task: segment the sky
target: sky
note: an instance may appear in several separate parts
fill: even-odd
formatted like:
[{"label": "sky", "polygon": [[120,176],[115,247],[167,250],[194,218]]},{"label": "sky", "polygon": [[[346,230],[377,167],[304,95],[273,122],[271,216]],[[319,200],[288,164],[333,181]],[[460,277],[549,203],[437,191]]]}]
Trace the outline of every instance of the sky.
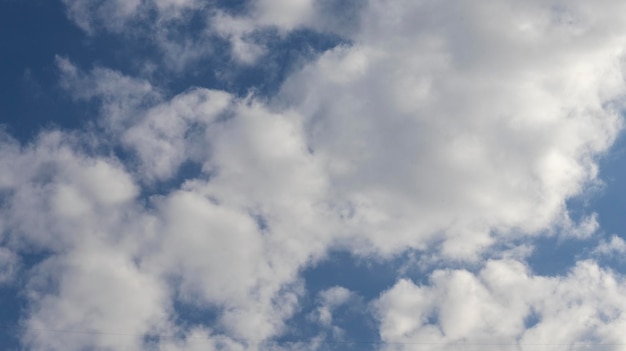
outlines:
[{"label": "sky", "polygon": [[193,351],[336,350],[626,350],[626,222],[626,138],[623,131],[626,108],[626,5],[623,1],[481,0],[0,0],[0,331],[0,349],[44,351],[123,350]]}]

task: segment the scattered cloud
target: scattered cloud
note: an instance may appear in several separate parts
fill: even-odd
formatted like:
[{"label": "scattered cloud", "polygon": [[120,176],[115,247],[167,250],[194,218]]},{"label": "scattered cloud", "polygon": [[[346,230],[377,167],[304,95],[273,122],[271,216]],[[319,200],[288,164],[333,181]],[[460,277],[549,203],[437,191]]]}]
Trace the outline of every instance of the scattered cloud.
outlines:
[{"label": "scattered cloud", "polygon": [[[205,350],[324,349],[325,332],[286,346],[275,340],[289,332],[289,322],[303,307],[303,298],[315,298],[309,318],[340,340],[348,331],[336,323],[336,311],[352,303],[365,304],[357,292],[337,285],[316,293],[308,290],[303,271],[326,258],[330,250],[345,250],[362,259],[393,260],[410,251],[394,285],[379,293],[365,313],[375,311],[383,350],[413,349],[417,343],[442,350],[463,344],[495,349],[525,349],[535,345],[621,344],[625,289],[622,274],[601,267],[594,260],[580,260],[566,275],[549,277],[535,274],[525,261],[532,252],[534,238],[557,234],[565,240],[597,239],[601,223],[594,211],[573,219],[566,202],[598,185],[598,159],[609,149],[621,131],[626,84],[624,79],[625,5],[611,0],[590,6],[585,2],[458,2],[454,4],[408,0],[349,2],[343,10],[335,0],[264,0],[245,2],[240,11],[229,11],[215,2],[184,0],[121,1],[65,0],[69,18],[94,37],[104,31],[118,35],[143,35],[161,49],[169,72],[190,72],[197,58],[216,55],[215,40],[227,40],[233,65],[254,67],[269,50],[258,33],[272,32],[280,41],[295,31],[306,30],[341,37],[341,43],[310,59],[285,79],[276,95],[261,97],[196,85],[174,92],[157,80],[105,67],[81,68],[66,57],[56,57],[60,86],[76,102],[93,104],[97,115],[79,131],[46,130],[24,144],[3,133],[0,138],[0,284],[14,284],[22,253],[39,257],[24,270],[21,288],[29,306],[21,316],[21,341],[28,350]],[[595,248],[591,257],[623,253],[626,243],[615,235]],[[206,320],[187,320],[179,305],[206,312]],[[415,265],[425,274],[423,283],[405,278]],[[196,23],[192,35],[185,35],[189,22]]]},{"label": "scattered cloud", "polygon": [[593,254],[601,257],[606,256],[610,257],[626,253],[626,242],[620,237],[616,235],[612,235],[610,240],[602,240],[597,247],[593,250]]},{"label": "scattered cloud", "polygon": [[460,346],[487,350],[519,350],[532,349],[538,346],[556,349],[569,349],[575,347],[596,348],[600,345],[618,345],[624,342],[621,331],[624,321],[620,312],[624,309],[622,296],[626,287],[622,278],[609,271],[599,268],[593,261],[580,261],[566,276],[550,278],[532,275],[524,263],[512,260],[487,261],[484,267],[477,273],[461,270],[438,270],[431,275],[428,284],[417,285],[408,280],[401,280],[374,303],[379,312],[381,337],[387,344],[383,350],[411,350],[417,345],[427,345],[430,350],[446,350]]}]

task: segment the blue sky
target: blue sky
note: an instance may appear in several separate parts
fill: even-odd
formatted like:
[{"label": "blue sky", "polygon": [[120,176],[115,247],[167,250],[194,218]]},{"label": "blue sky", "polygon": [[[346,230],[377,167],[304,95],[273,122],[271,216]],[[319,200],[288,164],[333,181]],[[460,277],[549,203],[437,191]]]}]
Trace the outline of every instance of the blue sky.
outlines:
[{"label": "blue sky", "polygon": [[488,2],[289,0],[202,1],[198,0],[0,0],[0,41],[4,47],[0,70],[0,348],[8,350],[448,350],[463,348],[487,350],[582,349],[621,350],[626,344],[625,224],[626,140],[623,136],[625,97],[626,4],[608,0],[591,6],[585,1]]}]

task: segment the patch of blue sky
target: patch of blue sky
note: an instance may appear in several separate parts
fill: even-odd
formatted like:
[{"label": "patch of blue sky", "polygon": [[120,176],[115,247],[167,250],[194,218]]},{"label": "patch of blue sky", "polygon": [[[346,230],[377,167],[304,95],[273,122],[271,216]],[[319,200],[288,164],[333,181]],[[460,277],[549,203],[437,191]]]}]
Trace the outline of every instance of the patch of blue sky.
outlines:
[{"label": "patch of blue sky", "polygon": [[22,313],[27,307],[26,299],[20,295],[21,287],[15,284],[0,286],[0,310],[0,345],[4,351],[18,350],[20,345],[19,338],[23,331],[19,326],[19,320]]},{"label": "patch of blue sky", "polygon": [[267,51],[254,64],[238,63],[234,61],[229,53],[231,48],[228,41],[219,37],[213,37],[206,44],[212,46],[211,54],[203,56],[193,62],[193,69],[176,72],[166,72],[160,76],[152,77],[151,81],[160,85],[173,96],[193,86],[227,91],[237,96],[243,97],[251,94],[263,98],[269,97],[276,93],[287,76],[321,53],[341,44],[349,43],[336,35],[321,33],[306,29],[294,30],[283,36],[273,29],[266,29],[251,34],[255,42],[263,45]]},{"label": "patch of blue sky", "polygon": [[196,302],[183,299],[179,297],[173,299],[172,307],[174,310],[174,322],[183,330],[188,330],[194,327],[202,326],[207,327],[211,327],[217,334],[221,331],[218,324],[219,317],[222,312],[222,309],[218,307]]},{"label": "patch of blue sky", "polygon": [[[171,69],[160,69],[167,66],[162,61],[166,59],[151,36],[150,21],[135,24],[139,32],[133,35],[103,31],[88,36],[67,19],[64,7],[59,1],[39,1],[29,2],[7,1],[0,3],[0,20],[3,26],[0,37],[5,46],[5,53],[0,71],[0,121],[12,135],[22,141],[29,140],[41,130],[56,127],[73,129],[81,127],[97,115],[94,101],[88,103],[72,101],[59,86],[59,74],[54,57],[67,57],[79,68],[87,71],[96,66],[109,68],[131,76],[150,76],[150,82],[173,97],[193,86],[224,90],[242,96],[252,93],[262,96],[268,96],[279,88],[287,74],[316,55],[343,42],[338,36],[303,29],[291,32],[284,38],[271,29],[251,34],[267,47],[267,52],[256,65],[236,64],[229,55],[229,44],[225,39],[217,37],[199,38],[205,30],[205,19],[200,12],[169,27],[165,37],[175,42],[196,37],[198,45],[209,45],[212,53],[200,57],[192,63],[195,68],[178,71]],[[232,3],[231,7],[235,12],[242,4]],[[159,66],[158,70],[150,71],[150,65]]]},{"label": "patch of blue sky", "polygon": [[[140,192],[138,196],[138,200],[142,201],[143,205],[150,208],[152,204],[150,199],[154,196],[166,195],[173,191],[181,188],[186,181],[193,180],[210,180],[212,174],[203,172],[201,164],[188,160],[180,165],[176,173],[173,177],[162,180],[158,180],[145,184],[140,188]],[[129,160],[133,157],[126,154],[122,154],[120,155],[126,155],[119,158]]]},{"label": "patch of blue sky", "polygon": [[20,350],[20,338],[26,330],[22,327],[21,319],[23,315],[29,308],[28,300],[23,290],[27,282],[27,275],[28,269],[37,265],[49,258],[51,254],[45,250],[32,249],[21,254],[18,266],[18,271],[16,275],[16,279],[8,284],[0,285],[0,348],[7,351]]},{"label": "patch of blue sky", "polygon": [[233,70],[232,80],[224,82],[224,90],[243,96],[252,93],[260,97],[268,97],[276,93],[287,76],[292,73],[306,63],[311,61],[319,54],[341,44],[349,44],[349,42],[335,35],[321,33],[306,29],[292,31],[285,37],[280,36],[275,30],[267,30],[253,34],[255,41],[265,45],[267,52],[253,65],[240,65]]},{"label": "patch of blue sky", "polygon": [[597,240],[571,239],[566,239],[556,236],[542,236],[533,240],[534,249],[527,261],[528,264],[534,274],[545,276],[555,276],[567,274],[581,258],[586,258],[597,242]]},{"label": "patch of blue sky", "polygon": [[597,195],[592,197],[589,202],[589,208],[598,213],[598,221],[600,222],[601,230],[609,236],[614,234],[623,236],[626,235],[626,221],[624,221],[624,214],[626,214],[626,180],[626,135],[622,132],[609,153],[599,161],[599,178],[604,182],[604,186],[600,190]]},{"label": "patch of blue sky", "polygon": [[[335,350],[374,350],[379,348],[381,340],[377,330],[377,322],[373,317],[370,303],[402,278],[410,279],[417,284],[428,284],[428,275],[432,270],[424,271],[406,264],[414,261],[420,252],[408,251],[393,259],[356,256],[346,251],[332,251],[323,259],[302,272],[306,294],[300,302],[301,309],[286,324],[292,327],[276,341],[287,342],[291,340],[310,340],[321,335],[322,349]],[[354,295],[350,300],[332,311],[333,326],[340,328],[343,332],[339,335],[333,334],[329,327],[321,325],[315,318],[316,309],[320,307],[320,293],[336,287],[341,287],[349,290]]]},{"label": "patch of blue sky", "polygon": [[593,255],[593,251],[602,240],[609,240],[614,235],[624,237],[626,230],[626,223],[623,218],[626,211],[626,199],[624,195],[626,191],[626,135],[622,133],[611,149],[599,162],[599,180],[603,183],[599,187],[589,189],[587,193],[582,194],[567,201],[567,207],[573,221],[578,222],[595,211],[599,225],[598,233],[589,238],[568,238],[567,235],[541,236],[532,240],[534,250],[527,262],[535,274],[552,276],[566,274],[580,259],[597,259],[600,264],[622,273],[626,272],[626,261],[619,256],[607,257],[597,257]]},{"label": "patch of blue sky", "polygon": [[377,297],[383,291],[389,288],[397,281],[399,272],[407,261],[409,254],[408,252],[393,260],[384,260],[379,258],[371,259],[355,256],[347,251],[331,251],[324,260],[305,270],[302,274],[306,282],[306,289],[313,297],[320,292],[335,286],[340,286],[352,291],[368,301]]},{"label": "patch of blue sky", "polygon": [[[301,309],[287,323],[291,328],[275,341],[282,343],[294,340],[310,340],[321,335],[325,343],[320,349],[337,350],[377,350],[383,342],[377,332],[377,322],[373,317],[371,303],[401,279],[407,279],[420,286],[429,286],[431,273],[438,269],[461,269],[476,273],[483,267],[480,263],[472,264],[465,262],[432,262],[427,252],[415,250],[408,250],[389,260],[378,257],[358,257],[346,251],[333,251],[325,258],[303,271],[302,276],[305,282],[306,292],[300,303]],[[340,328],[344,332],[339,337],[331,333],[327,327],[321,326],[314,318],[316,309],[320,306],[319,294],[334,287],[344,287],[354,294],[354,299],[333,311],[333,325]],[[438,323],[436,315],[431,315],[426,322],[434,325]],[[568,262],[567,267],[571,267]]]},{"label": "patch of blue sky", "polygon": [[3,57],[0,69],[0,121],[13,136],[23,141],[29,139],[41,129],[54,125],[66,127],[76,127],[80,125],[81,115],[72,105],[70,100],[58,89],[57,72],[54,60],[55,55],[70,55],[80,57],[85,55],[88,51],[83,49],[85,38],[83,33],[66,19],[64,6],[59,1],[2,1],[0,5],[0,22],[3,28],[0,32],[0,40],[3,44]]}]

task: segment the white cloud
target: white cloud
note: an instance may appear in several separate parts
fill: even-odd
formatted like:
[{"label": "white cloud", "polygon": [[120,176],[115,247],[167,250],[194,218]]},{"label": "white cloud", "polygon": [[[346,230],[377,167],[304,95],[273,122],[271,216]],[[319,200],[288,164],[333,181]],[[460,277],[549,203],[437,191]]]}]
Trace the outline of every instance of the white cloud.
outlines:
[{"label": "white cloud", "polygon": [[[206,335],[207,346],[225,338],[262,341],[284,331],[284,323],[296,310],[299,297],[304,293],[298,278],[299,269],[323,255],[332,235],[333,214],[322,200],[327,185],[313,156],[308,152],[298,120],[294,114],[273,112],[254,99],[236,99],[227,93],[202,89],[191,90],[166,101],[146,83],[121,76],[118,72],[101,69],[85,74],[66,62],[61,61],[68,89],[76,98],[100,101],[103,129],[71,134],[58,131],[45,132],[29,145],[21,147],[9,139],[0,146],[6,166],[2,168],[3,189],[11,194],[3,220],[10,245],[18,250],[42,250],[52,257],[32,270],[27,289],[33,307],[23,320],[30,328],[22,340],[33,349],[80,349],[86,347],[114,347],[115,320],[122,317],[128,303],[136,305],[135,317],[122,326],[124,343],[140,350],[143,336],[152,332],[177,335],[177,326],[171,323],[176,312],[171,308],[174,298],[200,308],[214,308],[219,311],[216,322],[222,332]],[[185,160],[201,164],[203,175],[157,196],[137,198],[142,187],[149,192],[152,180],[171,180]],[[136,156],[123,164],[119,159],[95,155],[92,150],[106,150],[111,145],[120,146]],[[79,333],[74,337],[60,340],[52,330],[101,330],[105,333]],[[187,344],[185,330],[171,345]],[[113,292],[110,298],[96,293],[109,291]],[[129,300],[145,296],[141,303]],[[126,294],[128,299],[114,297]]]},{"label": "white cloud", "polygon": [[138,0],[115,0],[111,1],[93,0],[62,0],[66,7],[68,17],[72,20],[82,29],[88,33],[94,35],[101,30],[105,30],[115,32],[123,32],[135,22],[141,23],[148,20],[147,12],[155,8],[157,16],[156,20],[166,22],[173,19],[180,19],[185,11],[196,10],[202,9],[201,2],[194,0],[150,0],[146,1]]},{"label": "white cloud", "polygon": [[625,321],[620,312],[625,308],[623,299],[626,289],[623,279],[610,271],[602,270],[593,261],[580,261],[566,277],[543,277],[530,274],[527,267],[518,261],[500,260],[489,262],[476,274],[463,270],[440,270],[433,273],[428,285],[417,285],[407,280],[402,280],[382,295],[375,303],[381,323],[381,337],[387,345],[382,349],[391,350],[411,350],[417,345],[426,345],[433,350],[446,350],[459,346],[489,350],[529,350],[540,345],[556,349],[569,349],[578,344],[590,349],[596,348],[598,344],[618,345],[624,342],[623,329]]},{"label": "white cloud", "polygon": [[102,116],[106,116],[108,126],[116,128],[111,131],[116,133],[134,124],[138,116],[142,115],[145,109],[153,105],[161,99],[161,93],[145,80],[126,76],[117,71],[101,67],[97,67],[87,74],[83,72],[66,58],[56,57],[57,66],[61,74],[60,78],[61,86],[69,92],[71,97],[77,100],[85,101],[101,99]]},{"label": "white cloud", "polygon": [[198,0],[154,0],[154,2],[157,7],[162,13],[162,15],[169,15],[165,12],[170,12],[169,14],[170,16],[172,11],[177,12],[184,10],[192,9],[196,9],[201,6]]},{"label": "white cloud", "polygon": [[123,214],[126,206],[130,205],[139,190],[118,160],[106,157],[93,158],[79,151],[89,139],[82,139],[70,134],[53,131],[41,135],[30,145],[21,148],[11,141],[0,144],[3,182],[2,189],[7,193],[2,218],[7,242],[16,247],[27,247],[34,246],[39,249],[56,251],[73,244],[83,236],[77,234],[88,228],[97,228],[104,232],[111,229]]},{"label": "white cloud", "polygon": [[319,293],[320,298],[324,306],[328,306],[334,308],[344,304],[352,297],[352,291],[340,286],[336,286],[325,290]]},{"label": "white cloud", "polygon": [[347,303],[350,299],[354,297],[351,291],[343,287],[337,286],[319,292],[319,305],[314,315],[315,319],[321,324],[325,326],[331,326],[333,321],[333,310]]},{"label": "white cloud", "polygon": [[[353,45],[334,48],[287,80],[278,103],[290,106],[304,116],[308,143],[324,163],[332,184],[335,203],[350,209],[352,215],[343,225],[369,240],[372,250],[392,252],[412,247],[421,249],[439,241],[445,256],[476,259],[475,254],[502,236],[515,232],[534,235],[549,230],[563,218],[567,218],[565,200],[582,192],[597,176],[596,157],[610,146],[621,127],[620,111],[624,92],[622,45],[626,42],[622,22],[614,14],[620,12],[621,4],[609,2],[587,14],[576,2],[561,10],[579,19],[565,24],[549,3],[535,2],[521,5],[511,2],[498,4],[464,3],[449,5],[408,1],[370,1],[364,10],[361,30],[352,37]],[[514,24],[542,33],[531,37]],[[593,221],[588,221],[585,232],[593,232]]]},{"label": "white cloud", "polygon": [[[120,341],[129,349],[142,349],[143,336],[155,333],[174,335],[159,342],[164,350],[256,349],[258,343],[282,333],[305,291],[299,274],[337,246],[358,254],[390,257],[405,250],[428,252],[438,264],[478,261],[487,247],[561,230],[570,238],[589,238],[599,227],[594,214],[575,224],[567,212],[566,200],[583,192],[597,177],[596,159],[610,146],[622,126],[620,115],[625,90],[622,62],[626,33],[623,4],[607,1],[589,7],[581,0],[558,6],[550,2],[456,3],[372,0],[358,8],[361,20],[349,30],[337,29],[350,44],[333,48],[290,77],[279,94],[265,101],[253,96],[239,98],[228,92],[195,88],[170,97],[151,82],[101,67],[85,73],[66,59],[57,59],[64,88],[77,100],[97,101],[101,110],[97,124],[82,132],[47,131],[25,146],[4,137],[0,143],[0,191],[8,193],[0,218],[3,240],[11,251],[40,250],[52,256],[29,271],[27,292],[31,306],[22,321],[30,327],[23,340],[32,350],[118,349]],[[376,301],[383,340],[391,342],[431,342],[443,349],[458,341],[525,343],[621,342],[624,287],[619,275],[599,269],[594,262],[579,262],[569,275],[551,278],[532,275],[521,261],[505,259],[488,262],[479,273],[442,269],[432,274],[430,284],[419,286],[403,279]],[[257,1],[240,16],[209,11],[213,29],[230,40],[240,61],[251,64],[267,49],[251,37],[255,32],[269,28],[283,34],[298,28],[319,29],[321,7],[314,1]],[[167,37],[167,21],[185,21],[182,12],[202,7],[194,1],[110,2],[67,0],[70,16],[88,31],[106,19],[108,30],[117,31],[142,16],[144,6],[156,6],[161,12],[181,10],[181,16],[160,19]],[[175,300],[217,311],[215,326],[196,325],[187,330],[175,324]],[[332,310],[352,297],[347,289],[335,288],[320,294],[319,322],[332,326]],[[174,180],[185,161],[199,164],[201,174],[151,196],[154,184]],[[121,335],[78,333],[61,339],[50,329],[123,331]],[[531,250],[526,242],[498,256],[524,258]],[[623,243],[614,238],[596,251],[620,250]],[[115,146],[133,155],[122,160],[111,155]],[[539,321],[532,327],[524,324],[533,314]],[[196,42],[181,40],[181,46],[193,48]],[[194,50],[178,56],[197,57]]]},{"label": "white cloud", "polygon": [[600,227],[600,226],[597,220],[597,213],[593,213],[588,216],[581,219],[578,223],[574,223],[569,217],[565,218],[563,226],[564,235],[582,239],[590,237],[596,233]]},{"label": "white cloud", "polygon": [[169,300],[167,286],[158,277],[141,270],[135,263],[137,242],[142,240],[141,232],[136,231],[140,224],[128,220],[135,214],[133,201],[138,191],[137,186],[116,159],[86,155],[88,137],[54,131],[42,134],[28,146],[16,147],[16,143],[9,140],[0,144],[2,159],[2,189],[7,195],[1,216],[4,239],[8,247],[19,253],[25,252],[50,257],[33,267],[25,267],[20,280],[21,294],[29,299],[29,312],[20,318],[25,328],[22,340],[25,346],[33,350],[78,350],[97,346],[103,348],[138,347],[145,333],[166,324]]},{"label": "white cloud", "polygon": [[192,161],[201,162],[208,157],[208,145],[203,130],[226,112],[232,98],[229,94],[219,91],[212,91],[205,89],[197,89],[178,96],[166,103],[155,106],[144,113],[140,122],[132,126],[121,135],[122,143],[136,151],[141,162],[142,174],[144,178],[168,179],[175,175],[175,172],[184,161]]},{"label": "white cloud", "polygon": [[307,23],[313,14],[315,0],[260,0],[253,3],[254,12],[253,16],[257,17],[258,25],[265,25],[274,26],[287,31]]},{"label": "white cloud", "polygon": [[[94,35],[103,30],[131,37],[141,37],[160,48],[168,68],[178,71],[182,70],[199,58],[210,56],[213,52],[211,35],[219,35],[231,44],[231,54],[239,63],[252,64],[268,51],[264,43],[254,36],[264,31],[277,32],[282,38],[295,29],[311,29],[328,33],[343,33],[350,23],[342,18],[336,19],[331,11],[340,7],[328,0],[321,1],[311,0],[261,0],[249,1],[242,5],[243,11],[234,15],[226,8],[214,2],[203,2],[196,0],[150,0],[114,1],[106,2],[99,0],[64,0],[69,18],[87,33]],[[198,35],[193,39],[178,30],[178,26],[184,26],[189,23],[194,15],[201,20]],[[356,11],[357,6],[347,5]]]},{"label": "white cloud", "polygon": [[[168,288],[155,277],[141,271],[131,260],[127,252],[90,238],[90,242],[85,244],[66,255],[59,255],[45,262],[37,267],[31,280],[31,312],[26,324],[27,328],[23,340],[27,348],[35,350],[81,350],[95,346],[99,349],[141,349],[144,335],[155,331],[161,333],[167,322]],[[50,277],[54,283],[52,287],[41,281],[43,277]],[[63,333],[63,337],[59,337],[59,333]]]},{"label": "white cloud", "polygon": [[130,20],[136,13],[141,4],[141,0],[116,0],[112,1],[88,0],[63,0],[67,8],[68,17],[72,19],[79,27],[87,32],[94,32],[98,26],[103,26],[110,30],[121,30],[126,21]]},{"label": "white cloud", "polygon": [[[26,291],[31,307],[22,320],[27,328],[23,341],[31,350],[77,350],[86,348],[119,348],[120,344],[133,349],[141,349],[144,335],[178,335],[177,327],[171,323],[176,312],[171,307],[175,298],[199,307],[214,306],[222,311],[218,321],[224,332],[234,337],[261,341],[281,332],[285,319],[294,313],[302,289],[296,280],[297,269],[311,258],[311,250],[299,241],[297,247],[283,238],[293,235],[280,227],[289,224],[279,216],[266,219],[270,229],[259,229],[254,211],[266,210],[229,204],[229,192],[214,195],[203,189],[207,186],[199,181],[164,196],[150,198],[147,209],[137,198],[137,188],[130,175],[115,160],[83,154],[67,134],[51,132],[42,134],[32,145],[21,149],[13,147],[14,143],[0,145],[4,161],[12,165],[2,168],[3,190],[10,194],[2,214],[3,232],[9,247],[19,251],[45,251],[51,257],[32,268],[26,280]],[[71,336],[59,339],[57,331],[67,331]],[[210,337],[213,343],[226,336],[218,334]],[[180,342],[184,342],[187,330],[183,330]]]},{"label": "white cloud", "polygon": [[[199,59],[213,53],[213,44],[210,40],[211,33],[203,33],[204,29],[199,29],[198,35],[192,40],[180,27],[186,28],[194,16],[206,18],[213,9],[214,4],[195,0],[117,0],[110,1],[93,0],[63,0],[66,7],[68,18],[89,35],[94,37],[104,32],[114,33],[117,38],[129,39],[132,43],[140,42],[147,47],[153,47],[159,50],[160,55],[144,58],[145,62],[135,63],[143,65],[143,70],[150,72],[150,66],[155,62],[159,63],[159,68],[179,72],[188,67]],[[206,26],[207,22],[201,25]]]},{"label": "white cloud", "polygon": [[602,240],[598,245],[592,252],[594,255],[601,256],[606,256],[611,257],[617,255],[621,255],[626,253],[626,241],[617,235],[613,235],[609,240]]}]

